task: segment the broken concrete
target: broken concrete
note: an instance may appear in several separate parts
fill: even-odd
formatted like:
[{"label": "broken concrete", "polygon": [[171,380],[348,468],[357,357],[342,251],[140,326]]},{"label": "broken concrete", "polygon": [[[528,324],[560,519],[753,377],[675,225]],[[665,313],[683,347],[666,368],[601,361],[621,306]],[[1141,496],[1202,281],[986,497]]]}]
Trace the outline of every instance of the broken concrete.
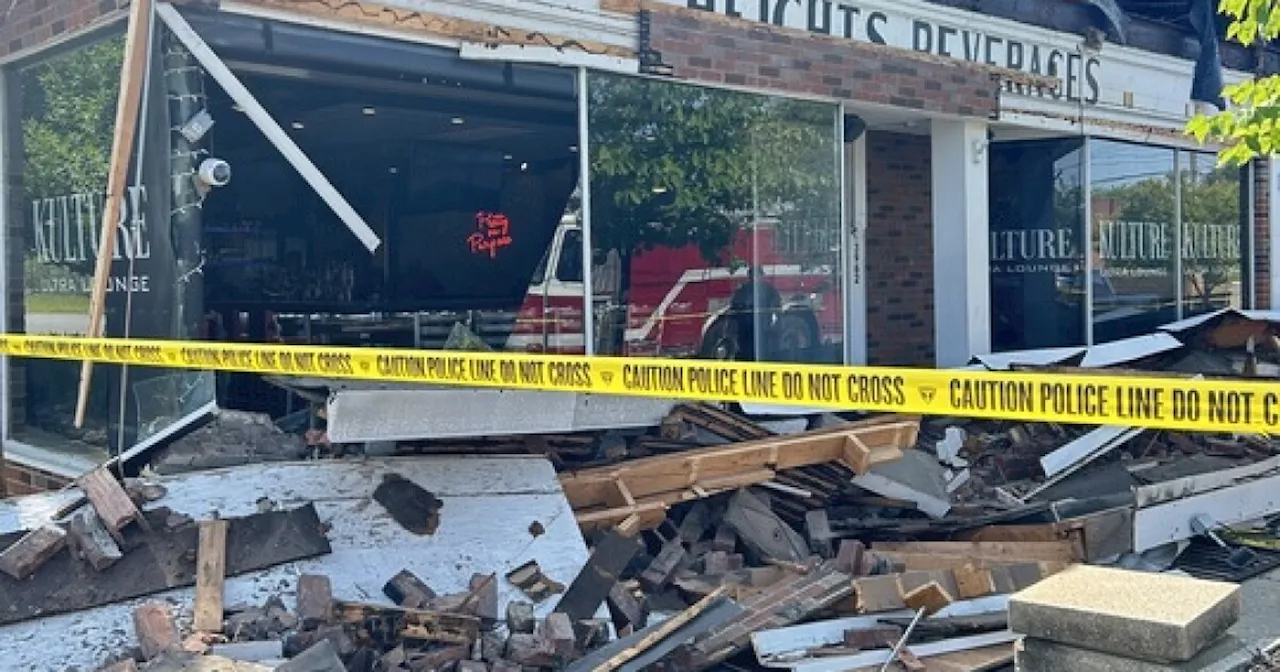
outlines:
[{"label": "broken concrete", "polygon": [[1082,565],[1076,565],[1011,596],[1009,608],[1009,627],[1013,632],[1060,643],[1153,662],[1177,662],[1190,660],[1229,629],[1239,617],[1241,603],[1240,586],[1185,577]]},{"label": "broken concrete", "polygon": [[163,475],[268,462],[295,460],[307,457],[307,447],[302,437],[281,431],[266,415],[219,409],[208,423],[157,452],[151,463],[154,470]]}]

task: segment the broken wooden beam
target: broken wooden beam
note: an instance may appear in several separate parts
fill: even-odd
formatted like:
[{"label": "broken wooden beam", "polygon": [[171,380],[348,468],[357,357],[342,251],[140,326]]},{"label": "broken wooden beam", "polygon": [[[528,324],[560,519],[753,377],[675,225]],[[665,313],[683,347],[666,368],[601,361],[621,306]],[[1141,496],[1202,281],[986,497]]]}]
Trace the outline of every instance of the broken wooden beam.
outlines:
[{"label": "broken wooden beam", "polygon": [[919,430],[919,419],[885,415],[878,418],[786,436],[774,436],[742,442],[641,459],[563,474],[561,484],[583,528],[613,525],[633,514],[646,514],[643,529],[649,529],[664,520],[666,509],[674,503],[691,500],[772,480],[779,470],[836,462],[843,464],[855,473],[866,473],[874,464],[899,459],[903,450],[915,445]]},{"label": "broken wooden beam", "polygon": [[[643,546],[639,538],[615,527],[594,547],[586,564],[558,602],[555,611],[568,614],[574,622],[592,618],[618,580],[619,576]],[[703,530],[699,526],[698,535]]]},{"label": "broken wooden beam", "polygon": [[223,621],[223,596],[226,566],[226,541],[228,525],[226,520],[214,520],[200,521],[197,554],[197,569],[193,626],[196,631],[209,632],[221,632]]},{"label": "broken wooden beam", "polygon": [[61,550],[65,547],[67,534],[62,528],[55,525],[47,525],[31,531],[0,553],[0,571],[18,580],[26,579]]},{"label": "broken wooden beam", "polygon": [[471,616],[383,606],[351,602],[339,601],[334,604],[335,621],[347,624],[359,624],[373,632],[378,632],[402,639],[464,645],[471,645],[479,635],[480,619]]},{"label": "broken wooden beam", "polygon": [[528,596],[536,602],[540,602],[555,594],[563,592],[565,588],[562,584],[546,576],[536,562],[532,560],[509,572],[506,576],[507,580],[520,589]]}]

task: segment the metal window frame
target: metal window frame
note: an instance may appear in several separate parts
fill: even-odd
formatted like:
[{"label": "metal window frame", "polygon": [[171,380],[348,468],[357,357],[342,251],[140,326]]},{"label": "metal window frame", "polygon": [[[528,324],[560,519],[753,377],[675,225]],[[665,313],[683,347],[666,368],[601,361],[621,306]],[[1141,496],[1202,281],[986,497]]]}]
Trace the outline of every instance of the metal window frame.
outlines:
[{"label": "metal window frame", "polygon": [[1092,145],[1094,140],[1093,136],[1085,136],[1082,146],[1082,178],[1083,183],[1084,251],[1084,275],[1085,329],[1084,338],[1086,346],[1090,347],[1094,346],[1094,282],[1093,278],[1094,264],[1093,216],[1092,199],[1093,191],[1092,168]]},{"label": "metal window frame", "polygon": [[593,356],[596,352],[596,343],[594,305],[594,252],[592,232],[589,139],[589,111],[588,98],[589,76],[587,67],[578,67],[577,72],[578,138],[581,239],[583,266],[583,317],[582,322],[585,356]]}]

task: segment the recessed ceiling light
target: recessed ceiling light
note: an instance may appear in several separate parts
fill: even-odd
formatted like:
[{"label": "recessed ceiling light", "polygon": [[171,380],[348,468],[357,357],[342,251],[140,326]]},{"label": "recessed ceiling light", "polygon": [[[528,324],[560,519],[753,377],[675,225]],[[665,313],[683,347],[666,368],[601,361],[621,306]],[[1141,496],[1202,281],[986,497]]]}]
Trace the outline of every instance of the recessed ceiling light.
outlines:
[{"label": "recessed ceiling light", "polygon": [[578,147],[577,145],[572,145],[568,148],[570,152],[577,152],[579,148]]},{"label": "recessed ceiling light", "polygon": [[389,166],[388,172],[391,174],[398,174],[398,168],[394,166],[390,167]]},{"label": "recessed ceiling light", "polygon": [[652,192],[656,194],[661,194],[667,192],[667,188],[663,186],[656,186],[652,188]]},{"label": "recessed ceiling light", "polygon": [[521,171],[525,171],[528,169],[529,165],[527,162],[523,162],[520,167]]},{"label": "recessed ceiling light", "polygon": [[455,125],[461,125],[465,123],[465,120],[461,117],[452,117],[451,123]]},{"label": "recessed ceiling light", "polygon": [[508,161],[512,160],[513,158],[513,156],[509,154],[505,154],[503,158]]},{"label": "recessed ceiling light", "polygon": [[363,107],[362,113],[367,116],[372,116],[376,114],[376,108],[369,106]]},{"label": "recessed ceiling light", "polygon": [[292,124],[292,128],[296,130],[301,130],[305,128],[304,124],[300,121],[293,121]]}]

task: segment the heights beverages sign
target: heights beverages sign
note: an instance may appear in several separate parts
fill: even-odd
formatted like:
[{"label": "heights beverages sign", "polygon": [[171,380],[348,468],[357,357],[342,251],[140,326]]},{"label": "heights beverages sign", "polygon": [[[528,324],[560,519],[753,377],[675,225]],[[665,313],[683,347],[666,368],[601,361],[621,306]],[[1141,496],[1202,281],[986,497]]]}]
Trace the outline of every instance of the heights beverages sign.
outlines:
[{"label": "heights beverages sign", "polygon": [[1009,90],[1015,93],[1091,105],[1099,102],[1101,95],[1100,75],[1101,63],[1096,56],[1079,51],[1075,46],[1047,44],[1000,26],[998,21],[975,14],[970,21],[948,21],[906,13],[901,7],[856,0],[661,0],[669,4],[765,23],[877,44],[892,46],[975,63],[1012,69],[1032,74],[1058,78],[1062,83],[1056,90],[1046,91],[1008,83]]}]

